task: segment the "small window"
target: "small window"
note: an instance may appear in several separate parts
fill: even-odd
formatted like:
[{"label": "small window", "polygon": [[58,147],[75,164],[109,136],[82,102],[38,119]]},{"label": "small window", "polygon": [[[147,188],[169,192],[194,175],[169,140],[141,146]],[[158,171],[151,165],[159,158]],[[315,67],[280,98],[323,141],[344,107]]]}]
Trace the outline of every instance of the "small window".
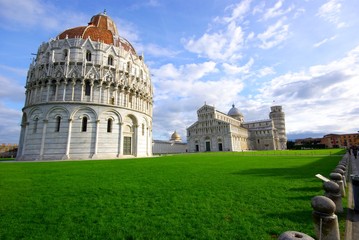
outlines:
[{"label": "small window", "polygon": [[145,132],[145,126],[146,125],[142,124],[142,136],[144,136]]},{"label": "small window", "polygon": [[55,96],[56,92],[56,88],[57,86],[55,82],[53,82],[51,86],[51,91],[53,96]]},{"label": "small window", "polygon": [[92,55],[90,51],[87,51],[86,54],[86,59],[87,61],[91,61],[91,55]]},{"label": "small window", "polygon": [[86,81],[85,86],[85,96],[90,96],[91,92],[91,86],[89,81]]},{"label": "small window", "polygon": [[63,60],[66,60],[68,56],[68,49],[65,49],[63,52]]},{"label": "small window", "polygon": [[107,131],[108,133],[112,132],[112,124],[113,122],[111,118],[109,120],[108,118],[107,125]]},{"label": "small window", "polygon": [[108,58],[108,65],[113,65],[113,58],[114,57],[110,56]]},{"label": "small window", "polygon": [[87,127],[88,119],[86,116],[82,118],[82,132],[86,132],[87,131]]},{"label": "small window", "polygon": [[38,124],[38,120],[40,119],[36,118],[34,120],[34,124],[33,133],[36,133],[37,132]]},{"label": "small window", "polygon": [[59,116],[57,117],[56,118],[56,125],[55,132],[59,132],[60,130],[61,121],[61,117]]}]

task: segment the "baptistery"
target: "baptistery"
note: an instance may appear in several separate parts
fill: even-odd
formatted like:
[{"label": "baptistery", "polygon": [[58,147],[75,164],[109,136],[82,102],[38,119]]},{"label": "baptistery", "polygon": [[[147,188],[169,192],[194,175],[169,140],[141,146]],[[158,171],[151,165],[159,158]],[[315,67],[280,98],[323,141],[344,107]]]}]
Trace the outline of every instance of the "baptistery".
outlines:
[{"label": "baptistery", "polygon": [[81,26],[65,30],[53,39],[41,44],[34,59],[29,68],[26,83],[26,99],[24,104],[17,160],[50,160],[73,159],[99,159],[152,156],[152,127],[153,89],[149,69],[145,63],[143,54],[139,55],[129,41],[119,35],[115,22],[105,13],[100,13],[92,17],[87,26]]}]

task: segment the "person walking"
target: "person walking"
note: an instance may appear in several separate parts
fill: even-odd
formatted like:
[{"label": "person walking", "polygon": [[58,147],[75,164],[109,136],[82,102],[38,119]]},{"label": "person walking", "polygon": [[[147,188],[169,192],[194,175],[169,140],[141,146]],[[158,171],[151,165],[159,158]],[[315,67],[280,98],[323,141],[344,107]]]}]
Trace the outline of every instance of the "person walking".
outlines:
[{"label": "person walking", "polygon": [[357,159],[358,151],[358,146],[354,145],[352,149],[353,153],[355,159]]}]

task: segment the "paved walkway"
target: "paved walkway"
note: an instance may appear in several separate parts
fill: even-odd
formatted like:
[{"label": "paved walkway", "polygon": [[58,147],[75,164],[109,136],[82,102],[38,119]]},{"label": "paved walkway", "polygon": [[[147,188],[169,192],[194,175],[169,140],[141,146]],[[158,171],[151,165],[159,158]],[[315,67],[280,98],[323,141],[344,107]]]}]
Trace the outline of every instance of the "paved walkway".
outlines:
[{"label": "paved walkway", "polygon": [[355,159],[353,155],[348,156],[348,154],[347,154],[343,157],[348,158],[349,156],[350,161],[348,185],[348,209],[347,218],[346,229],[345,240],[359,240],[359,212],[355,212],[354,209],[354,203],[352,187],[350,176],[350,174],[352,174],[359,175],[359,155],[357,159]]}]

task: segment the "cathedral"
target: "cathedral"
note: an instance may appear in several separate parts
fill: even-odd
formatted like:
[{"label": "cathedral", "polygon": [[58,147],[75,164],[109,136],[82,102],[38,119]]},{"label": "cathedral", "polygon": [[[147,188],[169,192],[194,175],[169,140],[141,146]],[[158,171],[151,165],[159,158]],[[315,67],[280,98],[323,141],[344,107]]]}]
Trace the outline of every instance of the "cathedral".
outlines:
[{"label": "cathedral", "polygon": [[285,126],[285,116],[281,106],[272,106],[269,115],[269,119],[256,121],[245,122],[243,115],[234,104],[227,114],[221,112],[215,109],[215,107],[206,104],[197,110],[198,120],[187,129],[187,148],[188,152],[228,151],[264,150],[285,150],[287,141]]},{"label": "cathedral", "polygon": [[26,99],[24,104],[18,153],[16,159],[21,160],[89,159],[108,158],[118,158],[132,156],[152,156],[152,128],[153,88],[149,70],[144,61],[144,55],[138,55],[129,41],[119,35],[118,30],[113,20],[103,12],[92,17],[87,26],[81,26],[65,30],[53,39],[40,45],[36,57],[29,68],[26,84]]}]

